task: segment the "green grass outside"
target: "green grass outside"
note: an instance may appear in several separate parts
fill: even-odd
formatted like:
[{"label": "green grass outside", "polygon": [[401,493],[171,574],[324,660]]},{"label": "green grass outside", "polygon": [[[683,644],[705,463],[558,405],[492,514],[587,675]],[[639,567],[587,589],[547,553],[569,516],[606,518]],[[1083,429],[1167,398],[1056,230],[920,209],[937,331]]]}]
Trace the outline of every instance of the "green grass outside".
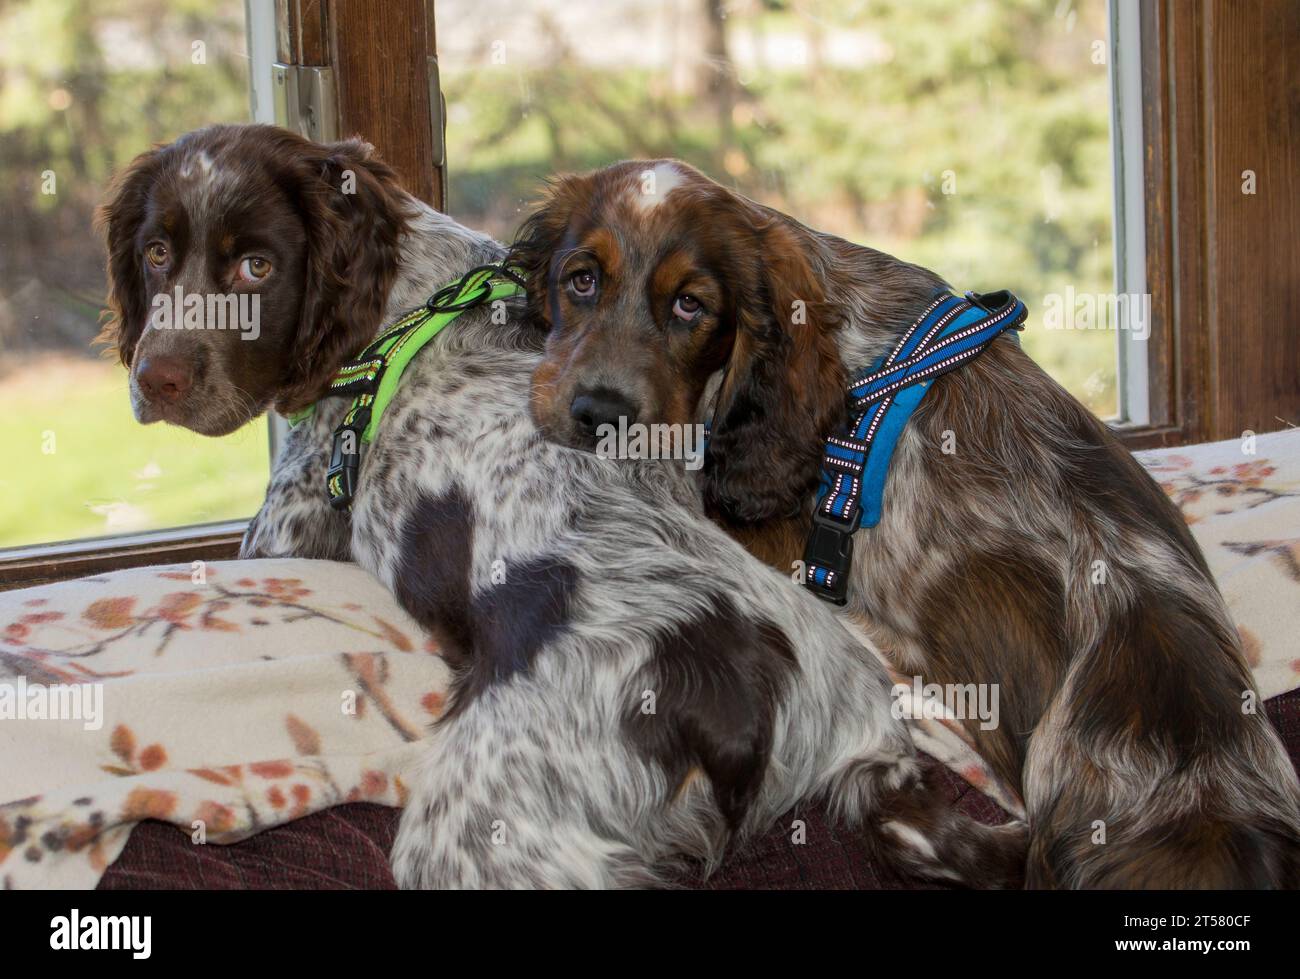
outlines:
[{"label": "green grass outside", "polygon": [[269,468],[266,419],[260,419],[225,438],[211,439],[163,423],[144,427],[134,420],[127,395],[125,371],[118,365],[67,358],[41,358],[0,378],[0,401],[10,408],[4,468],[0,470],[0,492],[7,504],[0,510],[0,548],[240,518],[253,515],[264,496]]}]

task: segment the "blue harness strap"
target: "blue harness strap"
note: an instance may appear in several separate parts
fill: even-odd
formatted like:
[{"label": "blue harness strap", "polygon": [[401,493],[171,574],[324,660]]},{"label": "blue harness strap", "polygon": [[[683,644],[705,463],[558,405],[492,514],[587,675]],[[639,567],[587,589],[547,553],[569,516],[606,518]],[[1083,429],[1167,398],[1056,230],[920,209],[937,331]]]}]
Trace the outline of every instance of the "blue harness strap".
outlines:
[{"label": "blue harness strap", "polygon": [[977,356],[1003,331],[1022,328],[1027,308],[1006,290],[982,295],[969,292],[961,299],[945,291],[938,294],[900,338],[893,349],[850,384],[851,422],[845,431],[827,438],[812,529],[805,552],[805,584],[819,596],[840,606],[846,602],[848,577],[852,559],[852,534],[860,527],[873,527],[880,521],[885,484],[894,448],[904,428],[935,378],[956,369]]}]

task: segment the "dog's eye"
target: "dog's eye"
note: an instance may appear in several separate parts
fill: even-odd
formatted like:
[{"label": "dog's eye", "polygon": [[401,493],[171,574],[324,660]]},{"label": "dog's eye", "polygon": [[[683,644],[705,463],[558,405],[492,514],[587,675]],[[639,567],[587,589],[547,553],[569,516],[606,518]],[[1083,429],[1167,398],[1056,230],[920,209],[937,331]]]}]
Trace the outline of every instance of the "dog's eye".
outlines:
[{"label": "dog's eye", "polygon": [[271,262],[259,256],[250,256],[242,261],[239,267],[239,277],[245,282],[256,282],[265,278],[271,271]]},{"label": "dog's eye", "polygon": [[695,297],[688,294],[681,294],[676,299],[672,311],[675,316],[684,321],[691,322],[698,316],[703,307],[701,302]]},{"label": "dog's eye", "polygon": [[169,253],[166,245],[161,242],[151,242],[146,249],[146,257],[150,264],[156,268],[161,268],[167,265],[169,258]]},{"label": "dog's eye", "polygon": [[586,298],[594,295],[596,288],[596,276],[590,270],[579,270],[570,276],[568,282],[570,290],[577,296]]}]

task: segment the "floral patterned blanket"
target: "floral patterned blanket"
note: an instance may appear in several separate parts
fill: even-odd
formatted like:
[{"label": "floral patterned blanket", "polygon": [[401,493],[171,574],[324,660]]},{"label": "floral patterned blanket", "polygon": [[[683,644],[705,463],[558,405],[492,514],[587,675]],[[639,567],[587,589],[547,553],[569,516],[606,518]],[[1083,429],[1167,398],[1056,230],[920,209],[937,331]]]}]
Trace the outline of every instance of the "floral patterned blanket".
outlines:
[{"label": "floral patterned blanket", "polygon": [[[139,821],[150,818],[174,824],[197,845],[230,843],[285,821],[344,802],[363,800],[398,806],[404,802],[402,774],[420,749],[421,735],[442,710],[450,673],[431,642],[372,577],[354,566],[312,561],[236,561],[134,570],[0,594],[0,887],[93,887]],[[1184,511],[1236,616],[1261,693],[1266,699],[1300,684],[1300,431],[1139,455],[1142,461]],[[1012,812],[1022,809],[1013,790],[997,784],[950,720],[917,720],[919,744]]]},{"label": "floral patterned blanket", "polygon": [[91,887],[121,851],[134,824],[146,817],[174,823],[197,844],[230,843],[268,827],[342,802],[362,800],[397,806],[404,802],[401,777],[427,726],[441,712],[450,672],[435,650],[377,581],[356,566],[314,561],[241,561],[131,570],[0,595],[0,887]]},{"label": "floral patterned blanket", "polygon": [[1203,551],[1237,623],[1258,688],[1265,699],[1300,687],[1300,430],[1293,430],[1191,447],[1138,453],[1138,458],[1181,509]]}]

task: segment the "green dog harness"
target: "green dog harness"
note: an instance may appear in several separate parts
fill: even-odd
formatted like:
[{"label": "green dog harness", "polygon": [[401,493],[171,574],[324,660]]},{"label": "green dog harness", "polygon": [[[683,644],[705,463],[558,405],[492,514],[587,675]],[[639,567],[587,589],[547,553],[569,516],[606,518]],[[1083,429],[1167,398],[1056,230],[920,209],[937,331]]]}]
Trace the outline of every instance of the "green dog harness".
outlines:
[{"label": "green dog harness", "polygon": [[[461,278],[437,291],[425,304],[404,315],[384,331],[353,360],[342,366],[332,379],[325,397],[353,396],[352,404],[335,432],[326,483],[329,503],[335,510],[349,510],[357,488],[361,443],[371,443],[383,413],[400,385],[402,374],[419,351],[462,313],[479,306],[519,295],[524,291],[524,282],[517,271],[500,264],[476,267]],[[315,409],[313,405],[287,418],[292,427],[311,417]]]}]

